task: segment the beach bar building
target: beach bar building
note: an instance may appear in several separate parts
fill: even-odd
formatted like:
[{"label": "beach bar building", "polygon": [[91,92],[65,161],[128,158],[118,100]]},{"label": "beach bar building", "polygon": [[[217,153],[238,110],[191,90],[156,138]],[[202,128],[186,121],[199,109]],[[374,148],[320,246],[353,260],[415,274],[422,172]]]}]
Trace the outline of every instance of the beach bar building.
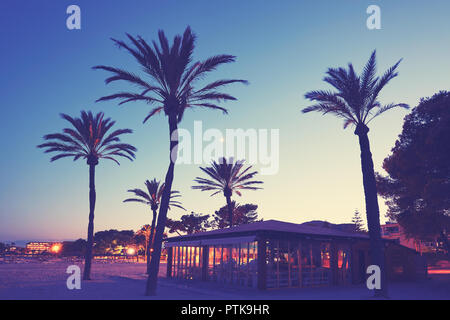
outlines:
[{"label": "beach bar building", "polygon": [[[209,281],[256,288],[262,290],[289,287],[309,287],[354,284],[363,282],[366,278],[366,269],[369,264],[369,238],[365,233],[348,232],[328,227],[311,226],[270,220],[223,229],[189,235],[167,238],[165,244],[168,256],[167,261],[167,278]],[[414,251],[390,241],[385,241],[386,263],[389,278],[415,278],[426,274],[426,266],[419,255]]]}]

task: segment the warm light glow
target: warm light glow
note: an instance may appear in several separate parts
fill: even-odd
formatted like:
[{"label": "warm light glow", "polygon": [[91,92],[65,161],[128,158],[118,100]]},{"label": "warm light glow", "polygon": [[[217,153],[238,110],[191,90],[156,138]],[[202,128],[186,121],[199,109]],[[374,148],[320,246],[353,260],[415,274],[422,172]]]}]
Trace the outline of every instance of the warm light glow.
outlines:
[{"label": "warm light glow", "polygon": [[428,272],[428,274],[449,274],[450,276],[450,269],[430,269],[429,267]]},{"label": "warm light glow", "polygon": [[128,248],[126,252],[127,252],[128,255],[134,255],[136,251],[134,248],[130,247],[131,248]]},{"label": "warm light glow", "polygon": [[58,243],[57,244],[53,244],[50,249],[50,252],[55,253],[55,254],[60,252],[62,248],[62,245]]}]

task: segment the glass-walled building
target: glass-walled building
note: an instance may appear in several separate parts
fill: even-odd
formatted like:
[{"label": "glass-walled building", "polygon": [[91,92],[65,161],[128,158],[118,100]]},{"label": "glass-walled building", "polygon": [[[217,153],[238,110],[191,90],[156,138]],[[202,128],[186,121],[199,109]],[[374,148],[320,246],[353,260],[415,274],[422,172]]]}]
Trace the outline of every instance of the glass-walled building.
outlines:
[{"label": "glass-walled building", "polygon": [[[168,254],[167,277],[177,279],[212,281],[219,283],[263,289],[270,289],[290,287],[311,287],[359,283],[365,280],[365,272],[368,262],[369,239],[366,234],[347,232],[330,228],[308,226],[272,220],[260,222],[185,236],[168,238],[165,244]],[[402,251],[402,247],[396,249]]]},{"label": "glass-walled building", "polygon": [[185,279],[208,280],[226,284],[226,283],[252,287],[257,287],[257,243],[255,235],[248,237],[230,237],[223,239],[216,238],[199,241],[182,241],[172,242],[173,237],[166,245],[168,249],[168,276],[172,278]]}]

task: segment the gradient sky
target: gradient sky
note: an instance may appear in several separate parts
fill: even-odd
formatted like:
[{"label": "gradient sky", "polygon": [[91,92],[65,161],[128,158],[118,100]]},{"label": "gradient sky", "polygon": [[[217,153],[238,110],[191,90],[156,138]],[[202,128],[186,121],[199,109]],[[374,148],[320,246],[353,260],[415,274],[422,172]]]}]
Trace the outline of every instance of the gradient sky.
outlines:
[{"label": "gradient sky", "polygon": [[[86,236],[88,217],[88,168],[84,161],[59,160],[50,164],[49,156],[36,148],[44,134],[57,132],[67,125],[58,115],[61,111],[78,117],[80,110],[102,111],[117,121],[116,128],[132,128],[135,132],[124,139],[138,148],[136,162],[122,161],[121,167],[103,160],[97,168],[97,199],[95,229],[136,229],[152,220],[149,210],[142,205],[122,202],[129,188],[142,187],[145,179],[163,179],[168,165],[168,127],[166,118],[159,115],[143,126],[142,121],[150,107],[144,104],[133,103],[118,107],[116,102],[94,103],[97,98],[126,88],[125,84],[104,85],[105,72],[91,70],[92,65],[103,64],[139,71],[135,62],[129,55],[113,46],[110,37],[123,39],[125,32],[142,35],[148,41],[156,38],[158,29],[163,29],[170,38],[190,25],[198,37],[195,59],[203,59],[212,55],[224,53],[237,55],[238,61],[211,74],[209,80],[231,77],[250,80],[250,86],[233,85],[226,89],[240,100],[224,104],[231,113],[225,117],[219,112],[200,110],[186,114],[180,127],[191,129],[195,120],[202,120],[204,128],[231,128],[280,129],[280,169],[277,175],[260,177],[264,182],[264,190],[245,192],[238,202],[258,204],[261,218],[298,222],[319,219],[337,223],[350,222],[355,209],[365,212],[358,142],[352,129],[343,130],[340,119],[316,114],[304,115],[299,111],[309,103],[302,97],[308,90],[329,88],[322,80],[327,67],[344,66],[351,61],[359,72],[373,49],[377,49],[379,73],[401,58],[400,74],[381,94],[381,102],[403,102],[415,107],[420,99],[450,86],[449,1],[371,1],[335,0],[305,1],[205,0],[99,1],[2,0],[0,4],[2,126],[2,155],[0,159],[0,240],[35,239],[74,239]],[[226,203],[225,198],[190,189],[193,178],[201,173],[197,165],[176,166],[174,188],[182,192],[184,205],[190,212],[212,213]],[[400,109],[389,112],[371,123],[370,139],[376,171],[380,171],[383,159],[387,156],[401,130],[403,118],[408,112]],[[382,31],[366,29],[366,7],[377,3],[382,9]],[[74,3],[81,7],[82,29],[71,31],[66,28],[66,7]],[[174,209],[168,216],[176,219],[184,212]],[[387,209],[380,198],[382,222]]]}]

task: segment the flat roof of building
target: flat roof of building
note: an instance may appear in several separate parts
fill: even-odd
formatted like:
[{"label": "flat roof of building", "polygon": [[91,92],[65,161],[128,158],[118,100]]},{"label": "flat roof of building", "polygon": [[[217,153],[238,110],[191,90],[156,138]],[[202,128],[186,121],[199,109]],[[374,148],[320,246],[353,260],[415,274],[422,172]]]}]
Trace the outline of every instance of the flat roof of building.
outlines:
[{"label": "flat roof of building", "polygon": [[364,233],[342,231],[329,226],[312,226],[300,224],[279,221],[277,220],[267,220],[236,226],[229,228],[221,229],[180,236],[172,237],[166,239],[167,242],[179,242],[205,239],[237,237],[248,235],[264,235],[264,233],[287,233],[291,235],[324,237],[337,238],[351,238],[355,239],[368,240],[369,236]]}]

